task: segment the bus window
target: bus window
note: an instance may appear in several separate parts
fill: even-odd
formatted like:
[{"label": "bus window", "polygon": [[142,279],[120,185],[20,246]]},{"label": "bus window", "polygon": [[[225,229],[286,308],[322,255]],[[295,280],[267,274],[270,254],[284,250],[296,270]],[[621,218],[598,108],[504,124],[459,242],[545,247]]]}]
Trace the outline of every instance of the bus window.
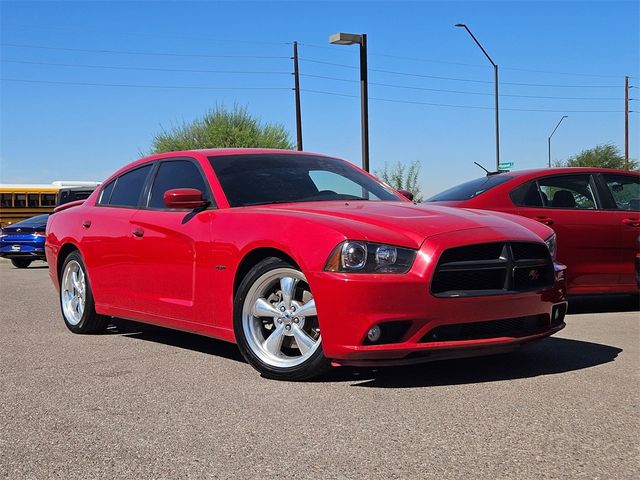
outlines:
[{"label": "bus window", "polygon": [[26,194],[16,194],[15,197],[14,206],[17,207],[26,207]]},{"label": "bus window", "polygon": [[39,207],[39,194],[35,193],[37,194],[28,194],[27,197],[27,206],[30,207]]},{"label": "bus window", "polygon": [[3,193],[1,194],[0,195],[0,207],[11,207],[13,206],[12,195],[11,193]]},{"label": "bus window", "polygon": [[43,207],[48,206],[55,206],[56,204],[56,195],[54,194],[42,194],[41,197],[41,204]]}]

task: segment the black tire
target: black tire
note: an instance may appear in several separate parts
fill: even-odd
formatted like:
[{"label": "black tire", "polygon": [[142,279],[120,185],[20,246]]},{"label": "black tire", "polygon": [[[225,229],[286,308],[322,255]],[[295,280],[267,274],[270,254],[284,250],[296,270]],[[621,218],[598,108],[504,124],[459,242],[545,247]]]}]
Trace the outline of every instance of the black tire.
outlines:
[{"label": "black tire", "polygon": [[16,258],[15,259],[11,259],[11,263],[12,263],[14,267],[21,269],[28,268],[29,266],[32,262],[30,259],[26,259]]},{"label": "black tire", "polygon": [[[95,304],[89,280],[82,257],[78,251],[74,251],[68,255],[65,259],[61,270],[59,296],[61,311],[64,322],[67,328],[72,332],[78,334],[89,334],[98,333],[104,331],[107,325],[107,317],[99,315],[95,312]],[[65,292],[63,283],[64,275],[68,267],[73,262],[78,265],[84,275],[85,288],[84,303],[84,308],[81,317],[77,323],[68,319],[63,305]]]},{"label": "black tire", "polygon": [[240,284],[234,300],[234,330],[237,343],[241,353],[248,363],[261,373],[264,377],[277,380],[296,381],[307,380],[319,376],[330,368],[330,361],[325,357],[320,344],[310,357],[298,365],[289,367],[282,367],[270,365],[257,356],[250,346],[243,327],[243,310],[245,301],[250,290],[259,278],[275,269],[286,268],[300,272],[299,268],[279,258],[270,257],[261,261],[248,272]]}]

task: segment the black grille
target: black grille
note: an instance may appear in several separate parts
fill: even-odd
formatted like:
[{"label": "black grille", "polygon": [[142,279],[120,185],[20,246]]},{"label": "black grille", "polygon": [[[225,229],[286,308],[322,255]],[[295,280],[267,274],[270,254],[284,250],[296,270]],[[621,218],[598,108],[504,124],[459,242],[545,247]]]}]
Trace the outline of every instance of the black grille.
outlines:
[{"label": "black grille", "polygon": [[492,295],[541,289],[552,286],[555,279],[553,264],[547,248],[544,244],[512,242],[508,243],[487,243],[453,248],[444,251],[437,265],[431,285],[432,294],[439,297],[454,297]]},{"label": "black grille", "polygon": [[518,338],[541,333],[550,327],[549,320],[549,315],[538,315],[531,316],[489,321],[457,324],[443,325],[436,327],[423,336],[420,342],[425,343],[429,343],[447,341],[458,341],[482,339],[505,337]]}]

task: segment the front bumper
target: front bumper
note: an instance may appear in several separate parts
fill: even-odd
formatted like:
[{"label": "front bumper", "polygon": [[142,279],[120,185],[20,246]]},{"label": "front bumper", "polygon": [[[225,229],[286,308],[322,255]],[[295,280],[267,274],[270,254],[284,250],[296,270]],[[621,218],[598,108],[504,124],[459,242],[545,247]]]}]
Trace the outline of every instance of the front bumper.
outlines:
[{"label": "front bumper", "polygon": [[[316,300],[325,355],[337,364],[357,366],[403,364],[494,353],[509,350],[526,343],[544,338],[564,328],[564,316],[567,308],[566,299],[565,265],[555,264],[555,283],[553,287],[535,291],[476,297],[438,298],[430,294],[429,284],[439,252],[426,250],[422,248],[410,272],[404,275],[380,274],[346,274],[323,272],[307,275]],[[384,327],[402,325],[401,332],[392,342],[372,342],[367,339],[367,332],[376,325]],[[457,327],[473,333],[456,335],[439,341],[435,333],[444,329],[456,331]],[[523,329],[491,329],[496,325],[531,325]],[[474,330],[483,332],[474,338]]]}]

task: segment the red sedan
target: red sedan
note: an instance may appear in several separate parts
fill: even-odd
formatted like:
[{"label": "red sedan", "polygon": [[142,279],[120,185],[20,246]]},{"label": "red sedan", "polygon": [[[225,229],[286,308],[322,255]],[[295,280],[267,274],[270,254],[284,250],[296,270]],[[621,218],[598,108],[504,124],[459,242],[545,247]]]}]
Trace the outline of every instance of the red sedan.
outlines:
[{"label": "red sedan", "polygon": [[414,204],[370,175],[343,160],[313,154],[270,150],[204,150],[168,153],[139,160],[115,173],[85,201],[60,207],[48,223],[46,249],[51,278],[59,291],[63,320],[72,333],[92,333],[104,328],[108,317],[120,317],[206,335],[237,343],[246,360],[268,378],[297,380],[315,376],[332,364],[367,365],[406,363],[497,352],[549,336],[565,326],[564,266],[555,263],[547,245],[553,245],[553,231],[537,222],[510,215]]},{"label": "red sedan", "polygon": [[433,204],[506,212],[531,218],[552,227],[558,235],[558,259],[567,266],[568,294],[619,293],[638,293],[634,269],[640,232],[640,173],[621,170],[589,168],[555,168],[512,172],[486,176],[454,187],[426,200]]}]

